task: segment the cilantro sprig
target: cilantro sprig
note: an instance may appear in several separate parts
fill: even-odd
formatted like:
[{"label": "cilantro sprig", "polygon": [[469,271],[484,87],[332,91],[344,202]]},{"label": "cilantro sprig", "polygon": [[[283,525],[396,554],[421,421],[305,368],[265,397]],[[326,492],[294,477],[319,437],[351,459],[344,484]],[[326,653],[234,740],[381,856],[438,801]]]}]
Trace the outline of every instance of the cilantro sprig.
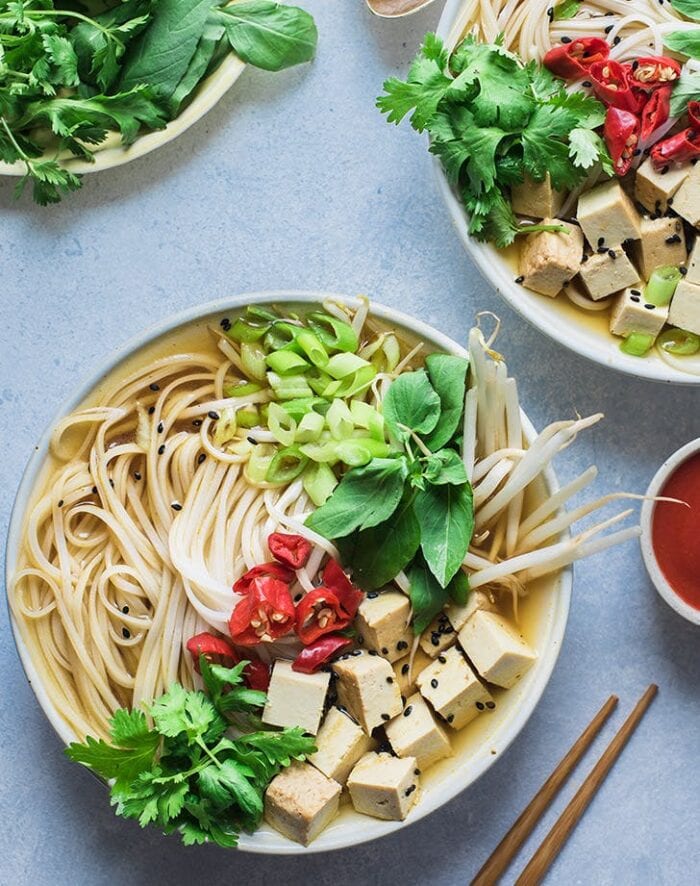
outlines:
[{"label": "cilantro sprig", "polygon": [[426,358],[426,368],[400,375],[391,383],[383,402],[383,416],[395,449],[389,458],[373,458],[367,465],[349,470],[327,501],[307,518],[306,525],[337,544],[345,563],[352,567],[354,581],[367,592],[383,586],[405,569],[408,575],[414,616],[413,629],[420,634],[450,598],[464,604],[468,591],[467,575],[460,569],[471,540],[474,524],[472,491],[459,450],[468,366],[467,360],[453,355],[433,354]]},{"label": "cilantro sprig", "polygon": [[519,224],[510,205],[510,188],[528,177],[541,182],[548,173],[555,189],[573,189],[596,163],[612,174],[612,164],[603,140],[596,130],[604,123],[604,107],[594,98],[566,91],[565,84],[536,62],[525,65],[517,55],[505,49],[501,41],[481,44],[469,35],[450,55],[436,34],[428,34],[404,81],[393,77],[384,83],[385,94],[377,98],[377,105],[391,123],[399,124],[408,115],[413,129],[430,133],[430,151],[439,157],[448,178],[459,192],[470,217],[470,233],[480,240],[491,241],[501,248],[511,243],[519,233],[544,229]]},{"label": "cilantro sprig", "polygon": [[266,694],[242,686],[245,661],[233,668],[211,665],[201,655],[200,665],[207,693],[187,690],[177,683],[146,709],[153,723],[151,727],[143,710],[117,710],[110,722],[110,742],[88,736],[84,743],[72,743],[66,750],[66,755],[112,783],[110,796],[118,815],[137,820],[142,827],[155,823],[166,833],[179,832],[185,845],[213,842],[224,847],[236,847],[240,830],[253,830],[262,819],[264,791],[272,778],[294,760],[302,760],[315,750],[314,739],[297,727],[276,731],[258,730],[230,739],[231,715],[253,716],[265,704]]}]

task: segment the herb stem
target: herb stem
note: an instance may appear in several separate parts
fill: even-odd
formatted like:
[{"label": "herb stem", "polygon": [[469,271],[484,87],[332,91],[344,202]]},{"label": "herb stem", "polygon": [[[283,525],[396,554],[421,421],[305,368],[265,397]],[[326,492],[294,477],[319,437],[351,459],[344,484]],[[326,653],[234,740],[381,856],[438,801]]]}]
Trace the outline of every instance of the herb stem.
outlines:
[{"label": "herb stem", "polygon": [[103,34],[107,40],[112,40],[124,49],[124,43],[108,29],[95,20],[77,11],[63,10],[29,10],[24,14],[32,18],[73,18],[88,24],[95,28]]}]

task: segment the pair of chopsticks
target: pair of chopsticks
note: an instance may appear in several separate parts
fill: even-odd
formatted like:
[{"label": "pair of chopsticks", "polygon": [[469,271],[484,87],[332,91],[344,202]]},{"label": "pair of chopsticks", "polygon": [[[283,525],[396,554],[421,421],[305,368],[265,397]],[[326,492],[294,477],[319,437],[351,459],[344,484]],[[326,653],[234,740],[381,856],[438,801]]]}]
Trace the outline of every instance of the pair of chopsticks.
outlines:
[{"label": "pair of chopsticks", "polygon": [[[625,746],[657,693],[658,687],[654,683],[647,688],[627,719],[606,748],[574,796],[533,855],[520,876],[515,882],[515,886],[534,886],[541,882]],[[612,694],[557,766],[490,856],[472,881],[471,886],[493,886],[504,873],[512,860],[587,750],[618,703],[618,697]]]}]

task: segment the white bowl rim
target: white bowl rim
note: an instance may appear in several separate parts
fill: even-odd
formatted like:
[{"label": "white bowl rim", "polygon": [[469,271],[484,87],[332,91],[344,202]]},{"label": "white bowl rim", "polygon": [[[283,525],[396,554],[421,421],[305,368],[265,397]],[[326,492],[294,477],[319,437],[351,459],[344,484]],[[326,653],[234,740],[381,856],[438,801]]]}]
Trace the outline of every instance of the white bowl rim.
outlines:
[{"label": "white bowl rim", "polygon": [[[62,166],[76,174],[88,174],[120,166],[146,155],[178,137],[203,117],[223,96],[239,78],[246,66],[236,55],[228,54],[218,68],[199,84],[192,100],[179,115],[167,124],[163,129],[141,134],[130,146],[115,145],[95,148],[93,163],[77,158],[69,157],[62,160]],[[0,161],[0,175],[15,176],[24,176],[26,172],[25,164],[19,161],[11,164]]]},{"label": "white bowl rim", "polygon": [[[620,351],[618,339],[603,337],[586,330],[585,326],[574,323],[552,310],[551,299],[525,289],[514,282],[512,271],[491,244],[478,242],[469,234],[466,213],[448,181],[438,158],[433,157],[433,169],[439,191],[465,249],[483,276],[516,312],[555,342],[600,365],[640,379],[683,385],[700,385],[700,376],[674,369],[654,354],[646,358],[635,357]],[[450,38],[465,0],[447,0],[437,28],[437,33],[445,42]]]},{"label": "white bowl rim", "polygon": [[[380,821],[372,818],[365,828],[372,831],[353,839],[354,825],[341,835],[325,833],[309,848],[280,837],[282,842],[265,846],[256,843],[255,834],[241,834],[238,849],[261,854],[294,855],[345,848],[382,837],[417,821],[445,804],[471,785],[499,758],[520,732],[533,712],[548,683],[561,648],[568,618],[573,582],[573,568],[569,565],[558,573],[558,585],[552,609],[549,645],[543,649],[533,669],[532,685],[515,712],[502,727],[498,735],[489,740],[490,748],[497,753],[484,758],[466,780],[455,777],[446,789],[442,786],[430,803],[425,796],[406,821]],[[357,298],[333,292],[286,289],[277,291],[250,292],[194,306],[160,321],[116,348],[112,354],[83,379],[71,395],[65,399],[46,427],[32,453],[22,476],[14,502],[9,524],[6,548],[6,589],[9,588],[19,549],[25,513],[46,455],[52,429],[61,418],[79,406],[107,373],[112,371],[124,360],[157,338],[185,324],[253,304],[279,303],[285,301],[300,303],[319,303],[328,297],[337,298],[352,306],[360,303]],[[16,647],[28,681],[45,715],[62,741],[66,744],[77,739],[51,703],[21,637],[20,631],[11,611],[7,598],[8,610]],[[402,325],[449,353],[466,356],[466,350],[443,333],[404,313],[371,300],[371,313],[391,324]],[[561,488],[550,465],[543,474],[551,495]],[[524,434],[531,440],[536,431],[526,415],[522,413]]]},{"label": "white bowl rim", "polygon": [[683,446],[668,457],[654,476],[646,493],[647,497],[642,506],[640,518],[641,531],[640,542],[643,559],[648,573],[656,589],[665,602],[689,622],[700,626],[700,609],[691,606],[682,599],[669,583],[661,568],[652,544],[652,523],[656,503],[653,499],[658,495],[667,481],[684,462],[700,451],[700,436]]}]

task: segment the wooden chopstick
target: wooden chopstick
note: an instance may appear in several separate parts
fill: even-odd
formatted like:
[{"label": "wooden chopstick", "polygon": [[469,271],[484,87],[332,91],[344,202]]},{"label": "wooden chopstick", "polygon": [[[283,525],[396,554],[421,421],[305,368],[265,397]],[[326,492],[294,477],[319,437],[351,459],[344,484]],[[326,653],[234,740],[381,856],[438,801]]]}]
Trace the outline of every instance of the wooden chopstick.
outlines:
[{"label": "wooden chopstick", "polygon": [[657,685],[651,684],[637,703],[627,719],[611,741],[579,789],[536,851],[516,882],[515,886],[533,886],[540,883],[598,790],[650,705],[658,690]]},{"label": "wooden chopstick", "polygon": [[503,838],[472,881],[471,886],[492,886],[505,871],[516,854],[587,750],[618,703],[618,697],[612,694],[571,747]]}]

